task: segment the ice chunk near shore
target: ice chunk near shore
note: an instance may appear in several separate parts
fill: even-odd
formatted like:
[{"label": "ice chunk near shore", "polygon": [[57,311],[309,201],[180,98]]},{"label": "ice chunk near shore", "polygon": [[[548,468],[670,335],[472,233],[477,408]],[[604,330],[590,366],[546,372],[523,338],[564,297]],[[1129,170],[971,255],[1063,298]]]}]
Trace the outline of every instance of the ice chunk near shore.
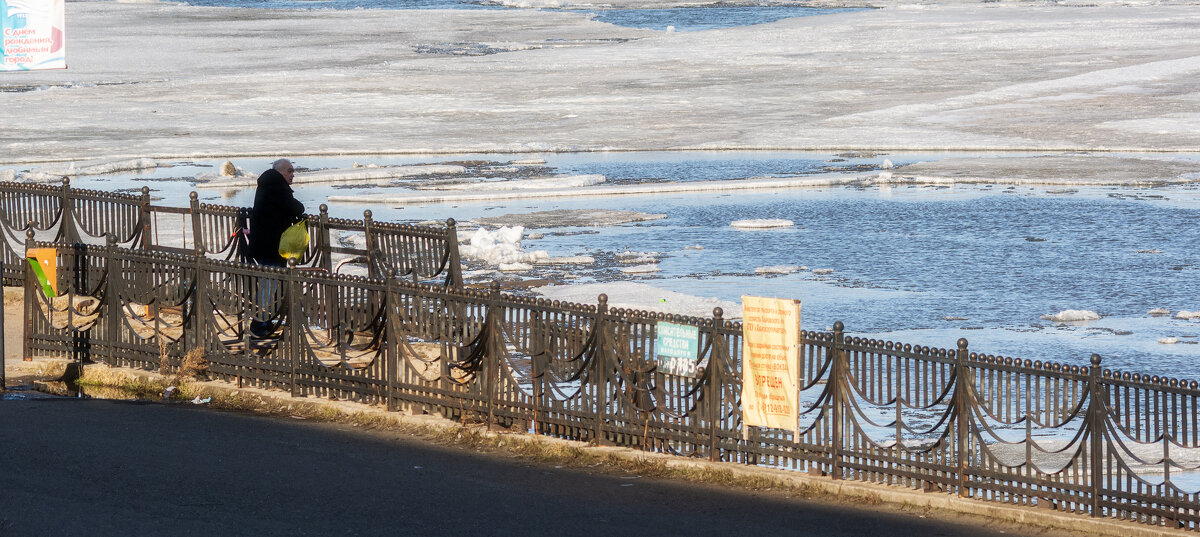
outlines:
[{"label": "ice chunk near shore", "polygon": [[1200,319],[1200,311],[1193,311],[1181,310],[1174,315],[1175,318],[1187,320]]},{"label": "ice chunk near shore", "polygon": [[1100,319],[1100,315],[1093,311],[1087,310],[1064,310],[1052,315],[1042,315],[1040,319],[1049,320],[1055,322],[1069,322],[1092,321]]},{"label": "ice chunk near shore", "polygon": [[1157,342],[1161,344],[1175,344],[1179,343],[1179,339],[1175,337],[1164,337],[1158,339]]},{"label": "ice chunk near shore", "polygon": [[700,297],[658,288],[644,283],[624,281],[620,282],[594,283],[538,287],[531,290],[545,298],[583,304],[596,304],[600,294],[607,294],[609,308],[623,308],[671,313],[704,318],[711,317],[714,307],[722,307],[724,319],[739,319],[742,315],[741,303],[705,297]]},{"label": "ice chunk near shore", "polygon": [[783,219],[746,219],[744,220],[737,220],[730,223],[730,226],[739,229],[767,229],[789,227],[794,227],[794,221]]},{"label": "ice chunk near shore", "polygon": [[635,265],[638,264],[653,264],[658,262],[659,252],[640,252],[628,251],[620,252],[615,254],[615,259],[618,263]]},{"label": "ice chunk near shore", "polygon": [[605,182],[605,176],[596,174],[582,175],[558,177],[548,177],[528,179],[519,179],[496,181],[483,181],[425,186],[420,189],[427,190],[453,191],[458,190],[485,191],[507,191],[538,190],[556,188],[577,188],[597,185]]},{"label": "ice chunk near shore", "polygon": [[834,270],[833,269],[825,268],[821,268],[819,269],[814,269],[812,270],[813,274],[823,275],[826,274],[830,274],[834,272]]},{"label": "ice chunk near shore", "polygon": [[582,265],[593,264],[596,260],[590,256],[567,256],[565,257],[549,257],[533,261],[538,264],[567,264]]},{"label": "ice chunk near shore", "polygon": [[795,272],[807,270],[807,267],[795,265],[777,265],[773,266],[757,267],[754,272],[756,274],[790,274]]},{"label": "ice chunk near shore", "polygon": [[533,266],[527,263],[500,263],[498,266],[498,270],[505,272],[522,272],[532,270]]},{"label": "ice chunk near shore", "polygon": [[1170,311],[1165,308],[1155,308],[1148,311],[1148,314],[1152,316],[1162,316],[1169,315]]},{"label": "ice chunk near shore", "polygon": [[16,173],[15,169],[8,168],[10,169],[0,169],[0,181],[14,181],[16,177]]},{"label": "ice chunk near shore", "polygon": [[129,171],[152,169],[156,168],[160,165],[153,159],[145,158],[111,161],[99,160],[53,164],[32,169],[22,175],[24,179],[30,181],[49,181],[58,180],[65,176],[71,177],[108,174]]},{"label": "ice chunk near shore", "polygon": [[661,270],[657,264],[641,264],[643,265],[638,265],[626,267],[622,267],[620,271],[627,274],[643,274],[657,272]]},{"label": "ice chunk near shore", "polygon": [[[667,218],[667,214],[644,213],[635,211],[603,209],[557,209],[546,211],[538,211],[530,213],[519,213],[477,218],[472,220],[480,225],[503,226],[523,226],[527,228],[580,227],[613,226],[627,223],[649,221]],[[526,238],[533,238],[532,233]]]},{"label": "ice chunk near shore", "polygon": [[481,260],[488,264],[493,265],[525,263],[531,263],[550,257],[545,250],[525,251],[521,244],[521,240],[524,230],[520,225],[513,227],[504,227],[491,231],[483,227],[476,230],[464,245],[460,246],[460,253],[463,257]]},{"label": "ice chunk near shore", "polygon": [[[433,175],[451,175],[465,173],[466,167],[459,165],[430,164],[432,165],[410,165],[385,167],[375,166],[367,166],[297,172],[293,183],[299,185],[318,184],[389,184],[395,181]],[[251,187],[257,185],[257,175],[241,173],[232,177],[220,175],[202,174],[197,176],[197,188]]]}]

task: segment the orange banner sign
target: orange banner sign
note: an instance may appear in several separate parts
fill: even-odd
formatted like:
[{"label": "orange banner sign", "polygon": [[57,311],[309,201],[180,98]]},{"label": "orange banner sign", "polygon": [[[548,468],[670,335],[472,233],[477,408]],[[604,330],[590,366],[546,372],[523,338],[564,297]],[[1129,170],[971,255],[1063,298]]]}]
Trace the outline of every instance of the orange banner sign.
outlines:
[{"label": "orange banner sign", "polygon": [[743,379],[742,390],[743,434],[750,425],[791,430],[796,434],[798,427],[798,392],[801,304],[799,300],[743,296],[743,342],[742,355]]}]

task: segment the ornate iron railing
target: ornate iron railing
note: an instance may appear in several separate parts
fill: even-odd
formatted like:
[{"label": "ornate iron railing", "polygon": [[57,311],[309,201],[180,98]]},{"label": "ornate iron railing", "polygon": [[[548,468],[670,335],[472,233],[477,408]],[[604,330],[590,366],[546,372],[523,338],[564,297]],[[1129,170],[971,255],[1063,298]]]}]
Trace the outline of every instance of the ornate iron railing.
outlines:
[{"label": "ornate iron railing", "polygon": [[[249,209],[200,203],[195,192],[191,193],[189,207],[151,205],[150,190],[144,186],[138,195],[74,189],[65,177],[60,186],[0,182],[0,231],[5,239],[0,244],[4,285],[20,285],[23,280],[25,232],[32,230],[37,240],[65,243],[79,243],[104,246],[108,237],[114,237],[118,245],[129,248],[200,255],[223,260],[243,260],[245,253],[245,231],[250,224]],[[306,216],[311,238],[309,250],[299,264],[333,272],[343,263],[362,263],[371,276],[396,273],[413,282],[439,282],[448,286],[462,286],[462,278],[455,221],[447,219],[446,226],[420,226],[372,221],[371,211],[365,211],[363,220],[329,218],[327,205],[321,204],[318,214]]]},{"label": "ornate iron railing", "polygon": [[[802,332],[799,431],[752,428],[744,435],[740,416],[742,324],[724,320],[719,308],[707,319],[608,308],[603,294],[596,306],[526,298],[503,293],[415,284],[394,274],[396,265],[381,266],[388,278],[344,276],[306,268],[264,268],[202,256],[119,248],[115,234],[106,246],[41,243],[30,230],[26,247],[57,248],[59,297],[47,298],[31,280],[25,287],[26,357],[53,355],[140,368],[177,367],[189,349],[202,349],[212,377],[246,385],[444,414],[554,437],[640,447],[646,450],[815,473],[1000,502],[1197,529],[1200,519],[1197,472],[1200,461],[1200,390],[1195,382],[1103,370],[1098,355],[1081,367],[971,353],[964,338],[954,348],[934,348],[846,336],[841,322],[830,332]],[[655,329],[659,320],[699,327],[702,373],[695,379],[664,374],[655,368]],[[281,327],[267,339],[253,339],[243,327],[254,317],[274,319]]]}]

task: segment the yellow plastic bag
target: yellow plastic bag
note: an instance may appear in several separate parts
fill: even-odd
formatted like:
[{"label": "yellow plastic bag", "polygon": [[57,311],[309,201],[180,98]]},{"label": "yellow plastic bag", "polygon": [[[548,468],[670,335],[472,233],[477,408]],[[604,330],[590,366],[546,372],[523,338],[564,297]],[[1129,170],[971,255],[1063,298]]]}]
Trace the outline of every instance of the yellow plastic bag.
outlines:
[{"label": "yellow plastic bag", "polygon": [[298,263],[308,248],[309,236],[305,220],[301,220],[288,228],[284,231],[280,239],[278,251],[279,255],[285,259],[295,259]]}]

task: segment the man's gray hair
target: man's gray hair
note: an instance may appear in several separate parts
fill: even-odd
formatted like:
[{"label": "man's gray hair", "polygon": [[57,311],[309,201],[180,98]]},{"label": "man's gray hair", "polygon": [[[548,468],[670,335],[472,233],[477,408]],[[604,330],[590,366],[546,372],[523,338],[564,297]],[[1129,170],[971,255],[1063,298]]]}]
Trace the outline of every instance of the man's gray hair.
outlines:
[{"label": "man's gray hair", "polygon": [[272,168],[277,171],[281,171],[285,164],[291,164],[289,160],[285,158],[281,158],[273,162]]}]

